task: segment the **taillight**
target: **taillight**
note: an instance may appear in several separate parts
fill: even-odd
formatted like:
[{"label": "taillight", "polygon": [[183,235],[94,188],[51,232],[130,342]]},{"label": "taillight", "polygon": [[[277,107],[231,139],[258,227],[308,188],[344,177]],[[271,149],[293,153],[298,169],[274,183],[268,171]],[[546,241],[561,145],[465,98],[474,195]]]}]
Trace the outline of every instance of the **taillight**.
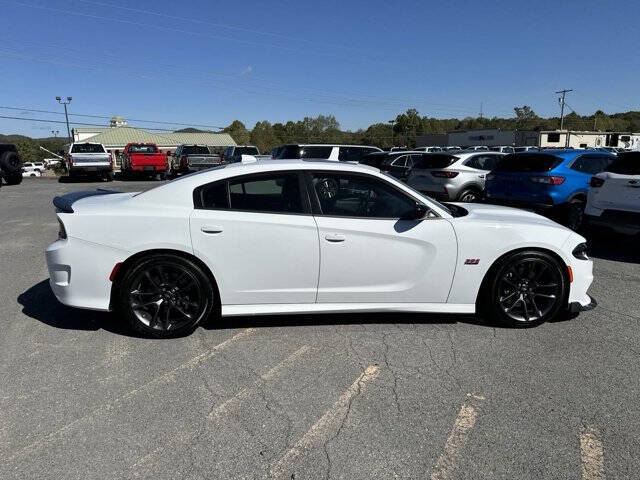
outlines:
[{"label": "taillight", "polygon": [[67,161],[70,168],[73,164],[73,160],[71,155],[69,154],[67,154]]},{"label": "taillight", "polygon": [[602,186],[605,182],[605,180],[601,178],[595,177],[591,177],[590,182],[590,186],[594,188],[598,188]]},{"label": "taillight", "polygon": [[110,168],[113,169],[113,158],[112,153],[109,153],[109,160]]},{"label": "taillight", "polygon": [[535,183],[539,183],[551,185],[559,185],[565,182],[565,177],[559,176],[537,176],[533,177],[530,177],[530,180]]},{"label": "taillight", "polygon": [[442,178],[453,178],[457,176],[459,172],[447,171],[431,171],[431,175],[435,177]]}]

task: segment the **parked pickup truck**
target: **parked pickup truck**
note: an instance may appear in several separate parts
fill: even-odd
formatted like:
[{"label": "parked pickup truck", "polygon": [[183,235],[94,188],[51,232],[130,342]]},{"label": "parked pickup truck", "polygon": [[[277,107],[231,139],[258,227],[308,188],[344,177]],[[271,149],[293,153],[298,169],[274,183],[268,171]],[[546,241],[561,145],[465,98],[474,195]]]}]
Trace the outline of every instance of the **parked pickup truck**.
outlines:
[{"label": "parked pickup truck", "polygon": [[121,166],[121,170],[123,178],[131,178],[135,175],[139,175],[158,176],[160,180],[165,180],[168,168],[167,157],[166,153],[160,151],[155,144],[147,143],[128,143],[125,148],[122,155]]},{"label": "parked pickup truck", "polygon": [[80,176],[94,176],[102,178],[108,181],[114,180],[113,165],[113,160],[111,154],[107,153],[102,144],[85,142],[80,143],[76,142],[71,145],[69,151],[66,156],[66,164],[70,179]]},{"label": "parked pickup truck", "polygon": [[174,175],[202,170],[220,165],[222,162],[221,156],[216,154],[211,154],[207,146],[203,145],[187,145],[183,144],[178,146],[173,157],[171,164],[171,174]]}]

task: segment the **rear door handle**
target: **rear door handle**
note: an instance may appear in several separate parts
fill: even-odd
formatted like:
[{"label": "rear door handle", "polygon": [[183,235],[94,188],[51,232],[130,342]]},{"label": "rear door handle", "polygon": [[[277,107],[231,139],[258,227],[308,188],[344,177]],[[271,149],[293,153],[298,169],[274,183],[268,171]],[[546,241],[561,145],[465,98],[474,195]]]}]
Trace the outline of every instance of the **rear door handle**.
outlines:
[{"label": "rear door handle", "polygon": [[222,233],[223,229],[222,227],[218,226],[203,226],[202,225],[201,230],[203,233],[213,235]]},{"label": "rear door handle", "polygon": [[335,243],[344,242],[345,240],[345,236],[340,234],[327,234],[326,236],[325,234],[325,239],[330,242]]}]

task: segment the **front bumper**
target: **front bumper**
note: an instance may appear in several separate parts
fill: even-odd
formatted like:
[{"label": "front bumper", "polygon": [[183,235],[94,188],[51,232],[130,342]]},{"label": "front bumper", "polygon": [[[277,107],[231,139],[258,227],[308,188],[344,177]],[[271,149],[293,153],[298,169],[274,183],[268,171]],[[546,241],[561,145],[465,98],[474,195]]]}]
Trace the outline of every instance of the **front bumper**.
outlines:
[{"label": "front bumper", "polygon": [[571,302],[568,306],[568,311],[572,313],[577,313],[592,310],[597,307],[597,302],[594,298],[589,295],[586,295],[589,297],[590,301],[588,304],[584,305],[579,302]]}]

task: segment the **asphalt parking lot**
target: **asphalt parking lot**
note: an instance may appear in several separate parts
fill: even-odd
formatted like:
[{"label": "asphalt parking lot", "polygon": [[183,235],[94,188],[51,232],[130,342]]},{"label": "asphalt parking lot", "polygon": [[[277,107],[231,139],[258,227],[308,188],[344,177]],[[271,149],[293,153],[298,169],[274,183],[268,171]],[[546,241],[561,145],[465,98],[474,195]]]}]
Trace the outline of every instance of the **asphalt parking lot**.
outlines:
[{"label": "asphalt parking lot", "polygon": [[48,285],[43,249],[56,238],[58,226],[50,201],[55,194],[99,186],[130,191],[149,188],[157,182],[59,183],[54,179],[28,178],[20,186],[2,186],[0,194],[0,479],[236,478],[341,479],[429,478],[434,479],[603,479],[637,478],[640,467],[640,305],[640,251],[637,240],[603,234],[592,247],[596,278],[590,292],[599,302],[598,308],[573,319],[520,330],[494,328],[473,317],[393,314],[366,314],[237,318],[199,329],[189,337],[165,341],[141,339],[131,335],[112,314],[69,309],[57,303]]}]

